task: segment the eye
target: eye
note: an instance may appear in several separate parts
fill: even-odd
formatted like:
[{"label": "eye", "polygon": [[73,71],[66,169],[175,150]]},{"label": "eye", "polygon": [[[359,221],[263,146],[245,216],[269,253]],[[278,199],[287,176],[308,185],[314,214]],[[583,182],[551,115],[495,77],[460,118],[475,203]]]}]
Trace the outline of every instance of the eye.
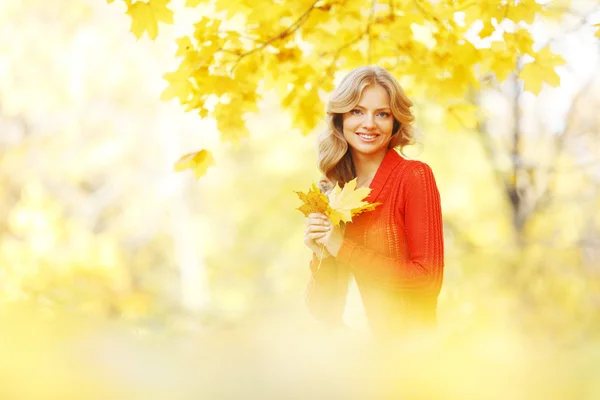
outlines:
[{"label": "eye", "polygon": [[386,112],[382,112],[377,115],[384,117],[385,118],[387,118],[390,114]]},{"label": "eye", "polygon": [[361,110],[357,109],[354,109],[350,112],[354,115],[358,115],[361,114]]}]

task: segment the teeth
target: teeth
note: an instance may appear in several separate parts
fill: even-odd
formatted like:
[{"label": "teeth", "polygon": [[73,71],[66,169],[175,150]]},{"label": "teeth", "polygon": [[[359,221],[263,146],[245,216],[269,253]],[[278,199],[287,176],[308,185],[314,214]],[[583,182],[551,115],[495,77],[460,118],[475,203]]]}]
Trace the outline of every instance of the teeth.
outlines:
[{"label": "teeth", "polygon": [[376,135],[369,135],[359,134],[360,137],[367,139],[372,139],[376,137]]}]

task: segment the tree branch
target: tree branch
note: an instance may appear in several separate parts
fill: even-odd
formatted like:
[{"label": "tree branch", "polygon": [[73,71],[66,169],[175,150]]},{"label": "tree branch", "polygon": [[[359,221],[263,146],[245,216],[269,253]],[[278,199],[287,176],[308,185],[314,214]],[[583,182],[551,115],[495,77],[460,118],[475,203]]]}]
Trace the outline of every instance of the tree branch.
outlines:
[{"label": "tree branch", "polygon": [[[335,52],[332,60],[327,67],[326,72],[322,79],[318,83],[318,87],[322,84],[326,77],[330,76],[332,71],[335,66],[335,64],[341,55],[342,51],[344,50],[353,44],[359,41],[364,37],[367,32],[365,31],[359,35],[355,38],[349,41],[338,48]],[[328,54],[328,53],[321,54],[322,57]]]},{"label": "tree branch", "polygon": [[265,42],[263,42],[258,46],[253,49],[241,54],[232,67],[231,72],[232,73],[239,62],[244,58],[256,52],[261,50],[272,43],[276,41],[281,40],[289,36],[295,32],[304,22],[308,17],[314,8],[316,4],[319,0],[315,0],[307,10],[297,19],[289,26],[276,36],[273,37]]},{"label": "tree branch", "polygon": [[541,47],[542,49],[549,45],[556,40],[563,39],[565,35],[576,32],[582,28],[589,25],[590,23],[589,19],[590,15],[594,15],[600,11],[600,9],[594,9],[582,15],[576,15],[580,17],[578,22],[574,26],[547,40]]},{"label": "tree branch", "polygon": [[442,22],[434,15],[426,11],[420,3],[419,0],[413,0],[414,3],[418,9],[425,17],[429,19],[433,19],[435,21],[441,26],[443,26]]}]

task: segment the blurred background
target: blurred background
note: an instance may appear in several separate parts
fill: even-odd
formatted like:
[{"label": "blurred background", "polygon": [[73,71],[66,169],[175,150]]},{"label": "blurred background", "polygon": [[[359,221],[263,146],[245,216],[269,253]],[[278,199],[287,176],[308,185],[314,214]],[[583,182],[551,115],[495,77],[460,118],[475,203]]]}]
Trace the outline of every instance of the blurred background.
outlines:
[{"label": "blurred background", "polygon": [[[322,332],[303,305],[310,252],[303,244],[304,220],[295,191],[306,191],[319,176],[316,166],[316,132],[301,132],[272,96],[260,104],[260,112],[247,122],[252,136],[235,144],[221,142],[215,122],[184,111],[175,101],[164,103],[158,99],[166,84],[161,75],[177,67],[175,38],[186,32],[200,11],[186,11],[174,25],[165,26],[157,40],[137,39],[129,32],[130,21],[121,8],[90,0],[1,0],[0,5],[0,322],[0,398],[351,398],[374,398],[392,393],[410,398],[599,398],[600,355],[600,41],[573,16],[554,26],[536,26],[534,36],[567,59],[558,88],[545,87],[537,98],[510,79],[497,89],[473,93],[480,120],[476,127],[448,133],[440,121],[440,108],[433,100],[416,102],[420,143],[405,150],[410,157],[427,162],[434,171],[442,200],[446,252],[445,279],[439,303],[439,336],[417,356],[412,345],[399,345],[400,360],[371,352],[362,308],[355,286],[351,287],[345,319],[349,329],[342,332]],[[175,173],[173,166],[181,154],[209,148],[217,163],[198,181],[190,171]],[[598,11],[586,15],[587,21],[600,21]],[[393,375],[388,372],[391,363],[401,361]]]}]

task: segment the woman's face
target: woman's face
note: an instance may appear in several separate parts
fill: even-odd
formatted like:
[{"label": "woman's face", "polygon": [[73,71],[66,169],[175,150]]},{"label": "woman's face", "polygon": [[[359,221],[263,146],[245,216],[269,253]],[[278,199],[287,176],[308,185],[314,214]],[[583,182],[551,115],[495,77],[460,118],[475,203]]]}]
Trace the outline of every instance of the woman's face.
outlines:
[{"label": "woman's face", "polygon": [[386,90],[380,85],[375,84],[365,87],[358,103],[352,110],[343,114],[343,131],[344,137],[350,146],[353,154],[358,153],[362,155],[372,156],[386,153],[391,139],[394,121],[394,117],[391,113],[389,96]]}]

